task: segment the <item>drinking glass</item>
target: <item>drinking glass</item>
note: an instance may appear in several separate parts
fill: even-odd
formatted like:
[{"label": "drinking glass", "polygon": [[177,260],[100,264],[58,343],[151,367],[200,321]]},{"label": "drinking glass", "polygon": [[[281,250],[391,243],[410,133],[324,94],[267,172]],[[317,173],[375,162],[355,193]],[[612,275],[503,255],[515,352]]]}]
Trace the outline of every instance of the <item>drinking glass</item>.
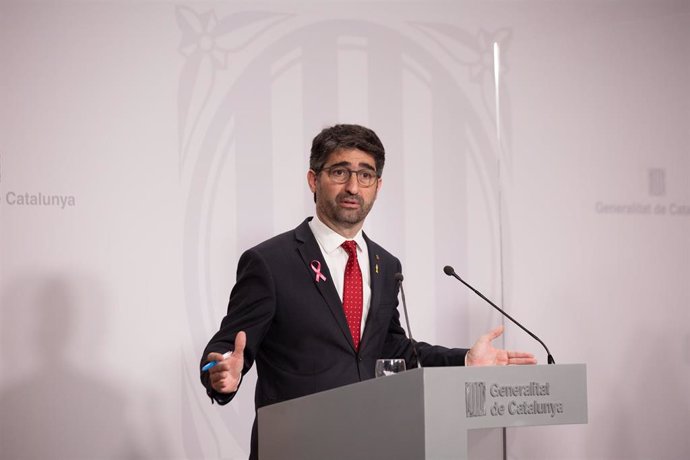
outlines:
[{"label": "drinking glass", "polygon": [[382,377],[391,375],[402,372],[406,370],[405,359],[378,359],[376,363],[375,372],[375,377]]}]

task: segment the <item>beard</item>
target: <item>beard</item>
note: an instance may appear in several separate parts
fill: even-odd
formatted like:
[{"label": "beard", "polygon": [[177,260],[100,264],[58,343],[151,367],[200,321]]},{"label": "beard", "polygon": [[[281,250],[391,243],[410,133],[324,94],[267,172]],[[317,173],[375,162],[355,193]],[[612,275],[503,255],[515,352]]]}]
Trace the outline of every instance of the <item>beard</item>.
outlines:
[{"label": "beard", "polygon": [[[344,192],[337,195],[333,201],[320,198],[318,192],[316,206],[318,211],[330,221],[345,226],[353,226],[362,223],[372,208],[377,195],[375,194],[370,202],[365,202],[363,198],[359,195],[354,195]],[[343,208],[339,204],[344,201],[356,201],[359,206],[354,209]]]}]

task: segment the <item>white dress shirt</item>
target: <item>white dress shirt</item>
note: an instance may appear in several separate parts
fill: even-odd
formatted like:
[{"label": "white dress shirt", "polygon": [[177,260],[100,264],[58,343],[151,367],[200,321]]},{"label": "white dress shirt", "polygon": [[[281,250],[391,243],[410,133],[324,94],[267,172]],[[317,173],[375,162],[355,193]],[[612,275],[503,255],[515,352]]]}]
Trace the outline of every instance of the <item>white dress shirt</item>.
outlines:
[{"label": "white dress shirt", "polygon": [[[324,261],[330,272],[334,284],[342,302],[343,298],[345,269],[349,257],[347,253],[341,246],[347,239],[334,231],[326,225],[316,215],[309,223],[309,226],[317,242],[324,257]],[[360,332],[363,334],[366,321],[370,305],[371,293],[370,273],[368,248],[360,230],[353,239],[357,245],[357,257],[362,276],[363,296],[362,302],[363,308]]]}]

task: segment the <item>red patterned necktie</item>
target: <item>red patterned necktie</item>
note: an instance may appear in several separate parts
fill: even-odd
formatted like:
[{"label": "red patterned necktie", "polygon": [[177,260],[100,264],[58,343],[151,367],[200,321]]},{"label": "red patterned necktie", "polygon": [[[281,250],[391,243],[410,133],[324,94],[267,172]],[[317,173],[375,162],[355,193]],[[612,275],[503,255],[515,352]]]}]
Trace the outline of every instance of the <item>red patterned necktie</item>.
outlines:
[{"label": "red patterned necktie", "polygon": [[356,242],[351,240],[343,242],[342,246],[348,254],[349,257],[345,269],[343,299],[343,306],[345,314],[353,339],[355,349],[358,350],[360,339],[360,333],[363,305],[362,276],[359,264],[357,259]]}]

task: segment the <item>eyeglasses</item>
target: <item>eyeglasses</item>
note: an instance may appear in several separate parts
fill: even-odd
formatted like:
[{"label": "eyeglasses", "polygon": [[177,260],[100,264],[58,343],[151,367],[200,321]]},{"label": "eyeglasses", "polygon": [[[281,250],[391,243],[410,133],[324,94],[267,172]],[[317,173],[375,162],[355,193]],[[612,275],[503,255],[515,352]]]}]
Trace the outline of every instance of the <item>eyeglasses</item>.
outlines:
[{"label": "eyeglasses", "polygon": [[349,182],[351,175],[355,173],[359,185],[365,187],[369,187],[373,185],[379,177],[374,170],[368,169],[352,170],[343,166],[334,166],[323,168],[322,171],[326,171],[330,179],[335,183],[342,184]]}]

